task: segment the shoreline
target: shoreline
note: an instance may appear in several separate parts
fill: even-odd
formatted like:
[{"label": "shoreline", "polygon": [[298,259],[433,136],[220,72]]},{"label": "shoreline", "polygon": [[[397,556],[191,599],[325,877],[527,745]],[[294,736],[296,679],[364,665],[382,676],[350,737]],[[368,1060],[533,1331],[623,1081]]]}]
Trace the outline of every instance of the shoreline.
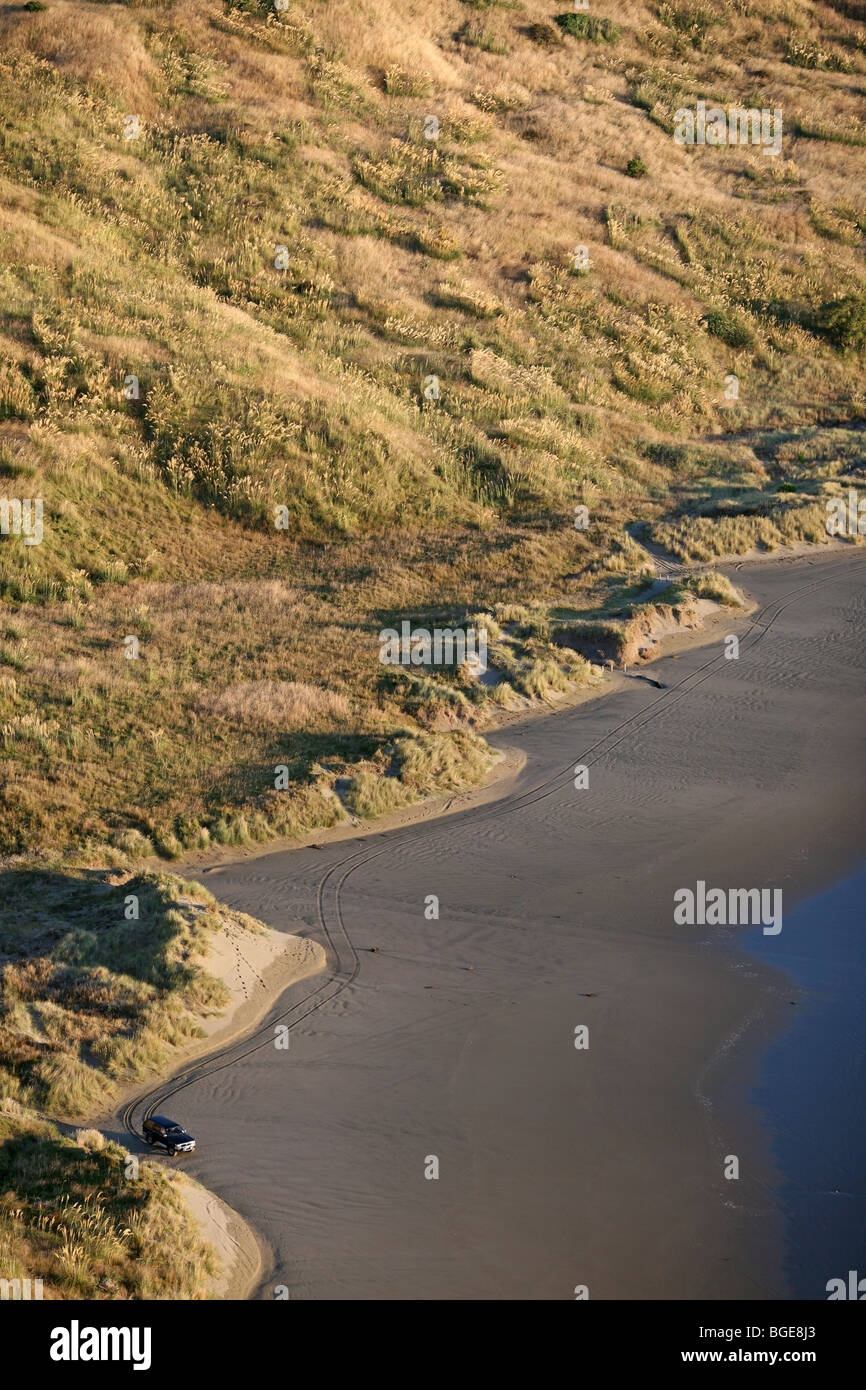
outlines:
[{"label": "shoreline", "polygon": [[[46,1115],[52,1122],[79,1128],[102,1128],[106,1122],[117,1118],[125,1109],[157,1087],[167,1084],[194,1061],[206,1061],[208,1057],[255,1030],[285,991],[295,984],[322,973],[327,965],[324,950],[308,938],[289,935],[288,941],[264,968],[260,978],[261,991],[251,999],[237,1000],[219,1015],[214,1015],[207,1035],[178,1048],[171,1071],[163,1075],[155,1071],[145,1080],[118,1086],[117,1092],[96,1116],[58,1120]],[[306,948],[300,955],[296,948],[300,942]],[[272,939],[280,937],[282,933],[272,932]],[[208,968],[205,960],[201,968]]]},{"label": "shoreline", "polygon": [[[866,1026],[862,1006],[862,979],[865,959],[862,929],[862,898],[866,882],[866,856],[861,851],[860,866],[799,903],[790,916],[782,969],[792,984],[785,1027],[771,1039],[748,1083],[749,1095],[770,1119],[774,1161],[779,1171],[778,1198],[786,1223],[785,1273],[793,1299],[825,1298],[828,1280],[862,1263],[862,1236],[866,1226],[866,1199],[862,1187],[866,1150],[863,1068],[866,1055]],[[766,939],[752,928],[741,947],[751,958],[764,963],[768,954]]]},{"label": "shoreline", "polygon": [[[271,958],[263,967],[260,961],[250,964],[251,976],[261,987],[250,999],[236,998],[223,1014],[215,1017],[206,1036],[180,1048],[169,1075],[152,1074],[146,1082],[122,1087],[96,1118],[52,1120],[62,1131],[95,1128],[130,1151],[133,1137],[122,1128],[124,1110],[157,1088],[162,1088],[195,1061],[201,1061],[257,1029],[279,998],[294,985],[323,974],[328,966],[325,951],[307,937],[288,936],[269,930],[264,944],[271,949]],[[159,1162],[172,1182],[176,1184],[189,1210],[198,1222],[203,1239],[213,1250],[220,1264],[220,1273],[213,1279],[211,1297],[227,1301],[250,1300],[258,1289],[272,1260],[271,1252],[255,1226],[213,1190],[205,1186],[181,1167],[171,1168],[166,1157],[156,1155],[137,1134],[142,1161]],[[282,937],[282,950],[275,954],[273,950]],[[209,962],[206,957],[202,967],[208,970]]]},{"label": "shoreline", "polygon": [[[279,854],[348,839],[365,839],[392,829],[416,826],[435,819],[443,823],[454,805],[455,810],[463,811],[508,797],[508,787],[516,783],[527,761],[525,754],[511,750],[493,767],[482,785],[449,797],[443,796],[416,803],[390,816],[364,826],[340,826],[285,845],[273,843],[239,854],[236,848],[231,852],[230,863],[237,866],[269,854]],[[601,695],[612,694],[627,688],[628,678],[619,676],[605,682],[599,690],[581,691],[577,699],[558,701],[554,708],[540,708],[529,715],[523,710],[505,718],[491,734],[503,734],[515,726],[534,727],[544,714],[564,712],[577,706],[598,702]],[[753,1060],[758,1048],[764,1052],[768,1038],[774,1037],[779,1019],[767,1017],[765,999],[762,1008],[747,1017],[748,1031],[759,1031],[753,1045],[745,1048]],[[664,646],[659,658],[673,656],[708,645],[713,641],[714,633],[703,630],[678,635],[680,639]],[[207,873],[226,869],[230,854],[200,856],[199,872]],[[748,610],[731,610],[720,615],[717,626],[737,624],[747,618],[757,605]],[[287,986],[276,987],[263,1008],[262,1013],[278,999]],[[815,889],[804,888],[795,896],[796,903]],[[251,1225],[252,1232],[261,1247],[262,1239]],[[826,554],[823,547],[821,559],[837,559]],[[730,1071],[731,1057],[722,1060]],[[742,954],[742,948],[736,946],[733,954]],[[782,561],[801,557],[779,556]],[[255,1024],[249,1023],[240,1032],[249,1030]],[[769,965],[775,976],[779,968]],[[206,1044],[211,1048],[214,1040],[208,1039]],[[743,1048],[737,1048],[742,1061]],[[262,1288],[260,1279],[254,1288]],[[247,1298],[255,1291],[250,1287]],[[168,1085],[170,1076],[162,1080]]]},{"label": "shoreline", "polygon": [[[139,861],[142,868],[168,871],[210,873],[231,865],[297,849],[316,848],[345,840],[358,840],[433,820],[496,800],[508,794],[507,786],[517,780],[527,761],[521,748],[505,746],[497,751],[491,766],[478,784],[456,792],[441,793],[422,798],[372,820],[341,821],[337,825],[315,829],[293,839],[275,839],[246,846],[227,846],[187,852],[167,866],[166,861],[154,856]],[[628,688],[628,684],[665,657],[674,656],[711,644],[724,630],[751,617],[758,607],[752,596],[744,591],[742,607],[718,606],[700,626],[686,626],[664,634],[652,656],[627,673],[617,669],[606,673],[596,686],[578,686],[560,695],[554,692],[543,699],[528,701],[525,707],[496,711],[490,724],[479,732],[485,740],[509,729],[526,725],[599,701]],[[783,561],[792,557],[780,556],[767,558]]]},{"label": "shoreline", "polygon": [[[185,852],[172,862],[153,855],[142,859],[135,866],[150,870],[209,873],[227,866],[280,853],[327,845],[342,840],[361,839],[435,819],[497,799],[497,793],[517,779],[527,759],[520,749],[505,746],[478,784],[460,791],[427,796],[373,820],[344,820],[332,826],[315,828],[298,837],[274,839],[245,846],[231,845]],[[723,631],[751,618],[760,606],[748,590],[738,589],[744,605],[736,608],[719,605],[699,627],[687,627],[665,633],[656,650],[632,672],[611,671],[594,687],[579,686],[561,695],[554,692],[542,699],[528,702],[525,708],[497,710],[480,735],[486,739],[496,737],[501,731],[529,724],[615,695],[659,661],[710,645]],[[708,569],[740,571],[745,565],[765,567],[819,565],[856,556],[858,546],[832,539],[818,546],[801,540],[771,552],[753,550],[747,554],[718,557],[707,563],[685,563],[666,557],[688,574]]]}]

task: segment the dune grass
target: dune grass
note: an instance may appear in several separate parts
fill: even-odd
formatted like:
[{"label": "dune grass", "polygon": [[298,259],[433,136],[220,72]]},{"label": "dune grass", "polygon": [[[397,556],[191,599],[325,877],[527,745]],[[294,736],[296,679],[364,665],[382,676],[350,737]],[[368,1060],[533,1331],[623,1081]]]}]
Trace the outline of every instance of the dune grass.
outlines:
[{"label": "dune grass", "polygon": [[72,1140],[15,1101],[0,1102],[0,1279],[41,1281],[44,1300],[133,1299],[201,1299],[209,1297],[209,1280],[217,1271],[215,1254],[201,1239],[197,1224],[165,1171],[155,1164],[142,1164],[132,1176],[128,1156],[119,1144],[85,1133]]},{"label": "dune grass", "polygon": [[490,765],[490,756],[483,743],[464,731],[447,740],[423,733],[410,738],[396,739],[393,744],[380,750],[375,761],[360,766],[348,783],[345,799],[349,808],[360,817],[372,817],[381,815],[426,795],[460,790],[477,782]]},{"label": "dune grass", "polygon": [[[378,4],[361,25],[349,0],[318,0],[277,12],[264,0],[101,7],[72,1],[40,11],[0,10],[0,93],[7,118],[0,147],[0,499],[44,500],[44,538],[0,537],[0,853],[114,862],[146,841],[168,858],[205,843],[242,844],[330,824],[343,813],[335,782],[372,777],[396,738],[479,728],[492,710],[582,677],[536,635],[533,650],[502,649],[497,681],[484,691],[432,672],[393,683],[376,663],[376,634],[383,622],[435,612],[451,620],[511,603],[605,609],[652,564],[624,528],[645,520],[647,537],[692,563],[792,539],[821,540],[821,491],[862,475],[864,206],[858,182],[866,53],[845,7],[775,2],[756,13],[736,1],[605,4],[572,16],[537,4]],[[677,147],[672,138],[675,111],[698,101],[783,107],[785,137],[778,160],[750,147]],[[782,434],[808,451],[816,430],[832,447],[805,467],[775,449]],[[574,529],[575,506],[587,506],[590,525]]]},{"label": "dune grass", "polygon": [[202,1035],[202,1021],[222,1011],[230,1000],[226,986],[201,966],[211,938],[228,927],[244,936],[262,930],[252,920],[219,907],[201,887],[165,874],[20,870],[6,870],[1,877],[4,906],[0,940],[0,1093],[60,1118],[93,1114],[111,1099],[120,1083],[134,1082],[166,1068],[181,1046]]},{"label": "dune grass", "polygon": [[[0,7],[0,503],[43,502],[44,536],[0,535],[0,1085],[0,1278],[44,1278],[47,1297],[203,1297],[211,1260],[166,1178],[151,1164],[130,1182],[121,1150],[90,1132],[65,1140],[12,1098],[61,1114],[90,1114],[122,1084],[163,1067],[225,998],[199,960],[227,914],[181,881],[137,869],[142,858],[250,845],[384,812],[477,782],[491,763],[482,732],[498,713],[599,684],[599,662],[630,656],[648,620],[734,599],[723,577],[703,571],[658,592],[647,541],[693,564],[799,540],[823,542],[826,499],[862,482],[864,462],[864,49],[856,0],[593,2],[591,14],[562,13],[535,0],[379,0],[360,14],[352,0],[179,0],[113,5]],[[487,625],[489,672],[381,666],[376,634],[407,619],[420,626]],[[753,147],[679,147],[672,141],[676,111],[698,102],[783,109],[783,152],[772,160]]]}]

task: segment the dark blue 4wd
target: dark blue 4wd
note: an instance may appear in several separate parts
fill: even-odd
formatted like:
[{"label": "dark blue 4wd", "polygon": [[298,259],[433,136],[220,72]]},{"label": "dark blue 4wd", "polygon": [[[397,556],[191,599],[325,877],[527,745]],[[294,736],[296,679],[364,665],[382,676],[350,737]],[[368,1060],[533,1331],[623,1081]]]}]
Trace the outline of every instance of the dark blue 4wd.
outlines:
[{"label": "dark blue 4wd", "polygon": [[145,1141],[150,1144],[163,1146],[171,1157],[179,1153],[189,1153],[195,1150],[195,1140],[175,1122],[163,1116],[154,1115],[144,1120],[143,1133]]}]

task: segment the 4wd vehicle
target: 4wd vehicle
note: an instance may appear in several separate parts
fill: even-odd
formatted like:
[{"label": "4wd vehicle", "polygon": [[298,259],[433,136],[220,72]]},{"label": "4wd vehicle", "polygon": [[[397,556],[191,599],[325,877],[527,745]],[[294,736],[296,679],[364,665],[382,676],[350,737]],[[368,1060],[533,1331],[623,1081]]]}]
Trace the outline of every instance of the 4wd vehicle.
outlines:
[{"label": "4wd vehicle", "polygon": [[166,1149],[169,1155],[173,1156],[177,1153],[187,1153],[195,1150],[195,1140],[175,1122],[163,1116],[154,1115],[144,1120],[143,1135],[147,1143],[163,1145]]}]

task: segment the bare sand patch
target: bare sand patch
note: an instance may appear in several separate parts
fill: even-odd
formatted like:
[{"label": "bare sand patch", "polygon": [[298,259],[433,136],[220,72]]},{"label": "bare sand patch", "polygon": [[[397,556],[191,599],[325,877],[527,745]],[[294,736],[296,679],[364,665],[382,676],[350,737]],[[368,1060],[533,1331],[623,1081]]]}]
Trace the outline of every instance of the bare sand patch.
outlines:
[{"label": "bare sand patch", "polygon": [[227,1009],[204,1020],[201,1026],[209,1039],[241,1026],[241,1013],[246,1019],[250,1009],[262,1012],[287,984],[315,973],[326,966],[325,954],[315,941],[264,928],[255,934],[228,919],[223,930],[212,938],[207,954],[201,959],[202,968],[225,983],[231,994],[231,1001]]},{"label": "bare sand patch", "polygon": [[201,1236],[214,1252],[219,1263],[219,1271],[211,1282],[211,1297],[221,1300],[246,1300],[259,1283],[263,1266],[261,1247],[253,1230],[237,1213],[217,1196],[203,1187],[187,1174],[178,1171],[172,1175],[172,1179],[199,1227]]}]

